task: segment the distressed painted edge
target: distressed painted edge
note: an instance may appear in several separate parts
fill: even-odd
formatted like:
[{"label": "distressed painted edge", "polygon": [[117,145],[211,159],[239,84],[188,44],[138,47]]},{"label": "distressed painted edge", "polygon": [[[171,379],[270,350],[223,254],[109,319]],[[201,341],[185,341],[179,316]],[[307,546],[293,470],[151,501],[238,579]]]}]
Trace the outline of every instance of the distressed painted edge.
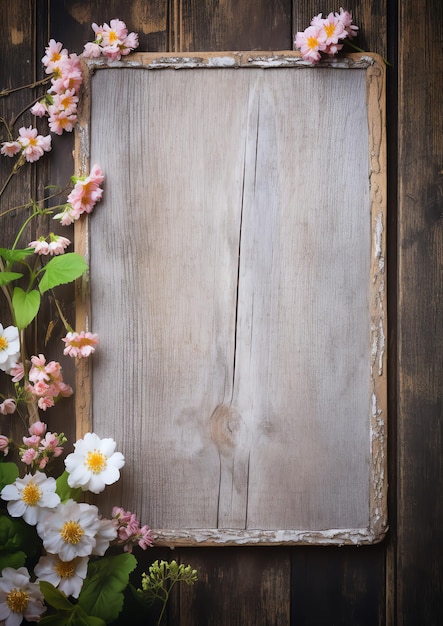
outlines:
[{"label": "distressed painted edge", "polygon": [[[75,167],[77,176],[87,174],[90,168],[90,80],[96,70],[109,68],[170,69],[219,68],[301,68],[366,69],[369,149],[369,168],[371,215],[370,313],[371,399],[369,410],[370,428],[370,482],[369,523],[368,528],[312,530],[271,530],[189,529],[172,530],[154,529],[157,546],[182,547],[188,546],[267,545],[297,544],[302,545],[364,545],[382,542],[388,531],[387,504],[387,382],[386,239],[387,203],[386,110],[386,74],[384,61],[376,54],[351,54],[322,61],[315,65],[305,62],[296,51],[254,52],[223,52],[183,54],[137,53],[122,61],[109,62],[104,59],[81,59],[84,78],[75,134]],[[75,402],[76,410],[76,433],[78,437],[93,429],[92,404],[92,377],[90,360],[82,359],[77,361]],[[76,325],[88,330],[90,317],[89,278],[87,272],[76,284]],[[75,250],[83,255],[89,265],[89,243],[88,218],[75,222]]]},{"label": "distressed painted edge", "polygon": [[227,529],[187,529],[178,531],[158,529],[153,530],[155,545],[159,547],[219,546],[244,545],[286,545],[290,544],[309,545],[334,545],[339,546],[352,545],[357,546],[377,543],[384,537],[373,533],[366,528],[358,528],[356,529],[332,529],[303,531],[305,530],[249,530]]},{"label": "distressed painted edge", "polygon": [[89,74],[101,69],[114,68],[133,68],[153,70],[159,69],[231,68],[269,68],[288,67],[313,69],[318,67],[323,68],[348,69],[366,69],[379,62],[376,55],[367,53],[355,53],[334,57],[326,58],[315,65],[303,59],[298,51],[282,51],[262,52],[264,51],[210,52],[176,53],[172,54],[143,52],[135,53],[118,61],[110,61],[103,57],[92,59],[83,59],[84,66]]}]

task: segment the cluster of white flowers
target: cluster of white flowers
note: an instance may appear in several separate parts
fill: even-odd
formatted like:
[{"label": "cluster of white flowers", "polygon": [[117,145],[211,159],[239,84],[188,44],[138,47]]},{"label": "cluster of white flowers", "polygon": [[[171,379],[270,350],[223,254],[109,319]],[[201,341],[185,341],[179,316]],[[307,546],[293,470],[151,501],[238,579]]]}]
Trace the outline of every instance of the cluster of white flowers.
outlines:
[{"label": "cluster of white flowers", "polygon": [[[78,598],[86,575],[90,556],[103,556],[111,543],[117,538],[118,530],[114,520],[101,518],[97,506],[71,499],[62,502],[56,491],[56,480],[37,470],[3,487],[0,496],[6,501],[9,515],[14,518],[21,517],[29,524],[35,526],[46,554],[42,556],[34,569],[36,583],[31,583],[27,568],[17,569],[5,568],[0,579],[0,620],[6,620],[6,626],[20,624],[23,618],[35,622],[45,609],[37,583],[43,580],[49,582],[69,596]],[[125,461],[121,453],[115,451],[116,442],[109,438],[102,439],[94,433],[88,433],[74,444],[74,452],[66,456],[65,463],[68,474],[68,485],[73,489],[88,490],[96,494],[103,491],[105,487],[117,481]]]}]

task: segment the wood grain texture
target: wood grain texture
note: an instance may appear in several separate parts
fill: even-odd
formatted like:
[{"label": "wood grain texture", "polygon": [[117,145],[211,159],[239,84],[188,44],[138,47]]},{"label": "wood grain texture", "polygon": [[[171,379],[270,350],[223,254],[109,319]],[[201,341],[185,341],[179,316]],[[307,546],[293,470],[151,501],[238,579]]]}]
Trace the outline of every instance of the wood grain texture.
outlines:
[{"label": "wood grain texture", "polygon": [[292,49],[291,22],[291,3],[287,0],[276,0],[272,2],[265,0],[244,0],[240,3],[233,0],[210,0],[206,2],[196,2],[192,0],[174,0],[171,4],[171,33],[169,50],[174,52],[189,51],[246,50],[273,50]]},{"label": "wood grain texture", "polygon": [[[219,585],[219,573],[234,563],[228,549],[188,548],[183,560],[198,563],[200,574],[214,592],[209,597],[201,587],[184,612],[174,598],[169,624],[194,623],[204,623],[208,603],[214,599],[225,607],[219,623],[229,623],[229,613],[239,615],[238,602],[247,602],[255,619],[268,614],[268,624],[359,624],[370,626],[377,624],[440,624],[442,620],[442,570],[441,501],[439,487],[442,481],[441,450],[441,411],[437,398],[441,385],[441,351],[436,350],[441,330],[436,312],[442,277],[436,271],[441,256],[438,229],[441,201],[439,178],[441,167],[441,3],[437,0],[422,3],[358,0],[350,7],[362,32],[356,44],[394,60],[398,41],[402,49],[398,67],[388,68],[388,128],[391,144],[389,167],[391,192],[389,231],[389,268],[393,268],[397,251],[401,257],[399,318],[401,357],[391,379],[389,398],[393,403],[390,469],[391,531],[387,542],[366,548],[272,548],[284,561],[284,555],[293,555],[292,578],[284,563],[274,568],[263,568],[263,547],[248,548],[247,559],[255,560],[257,571],[266,570],[267,583],[287,606],[292,603],[292,621],[272,620],[275,608],[252,586],[243,586],[241,576],[231,572]],[[270,37],[269,6],[244,0],[231,4],[220,2],[189,4],[186,23],[174,27],[171,18],[181,21],[180,12],[167,9],[179,3],[165,0],[154,3],[143,3],[143,12],[149,12],[149,21],[142,22],[141,50],[167,50],[179,27],[183,41],[195,42],[199,49],[251,49],[284,49],[292,46],[292,39],[283,21],[293,12],[292,33],[305,28],[314,14],[339,9],[324,0],[297,0],[282,7],[282,35]],[[37,0],[17,0],[0,4],[3,29],[0,79],[15,82],[28,73],[34,48],[40,58],[49,34],[75,51],[91,36],[90,21],[102,22],[119,16],[134,30],[139,30],[139,24],[132,21],[134,0],[75,2],[38,0],[40,26],[33,24]],[[396,156],[395,123],[398,106],[401,114],[400,137],[402,153],[399,165],[401,181],[399,249],[395,246],[396,214]],[[10,45],[9,32],[25,30],[27,38],[18,55]],[[395,390],[399,386],[399,457],[396,463],[395,418]],[[384,597],[386,547],[388,547],[387,568],[391,573],[388,588],[389,613],[385,616]],[[395,353],[395,317],[390,327],[390,348],[391,364]],[[65,404],[54,410],[66,426],[69,421]],[[82,21],[72,18],[73,4],[84,7]],[[158,25],[169,10],[169,29],[165,34]],[[400,96],[395,95],[396,70],[402,74]],[[72,174],[72,164],[63,163],[64,181]],[[158,549],[145,553],[146,563],[159,556]],[[401,478],[397,500],[395,482],[398,474]],[[168,551],[160,557],[170,558],[179,552]],[[397,4],[401,11],[401,24],[397,23]],[[395,520],[397,509],[399,536],[397,540]],[[18,222],[6,226],[12,233]],[[246,548],[238,548],[239,559]],[[200,592],[207,602],[199,603]],[[245,15],[251,16],[252,30]],[[169,50],[180,50],[178,43]],[[0,158],[0,168],[6,163]]]},{"label": "wood grain texture", "polygon": [[[90,223],[91,298],[93,327],[106,343],[112,342],[116,317],[131,320],[130,339],[122,345],[122,373],[117,384],[109,375],[111,354],[95,359],[91,428],[99,432],[111,426],[131,462],[119,489],[126,507],[135,508],[155,527],[164,542],[204,542],[263,541],[364,541],[384,532],[385,505],[383,424],[385,417],[384,243],[385,195],[384,113],[378,109],[383,90],[379,64],[363,59],[370,69],[331,70],[327,66],[299,72],[289,68],[300,56],[287,54],[280,57],[245,54],[246,64],[279,67],[278,71],[250,70],[145,71],[172,63],[216,67],[238,61],[225,55],[206,59],[150,57],[134,56],[128,65],[97,72],[92,79],[91,124],[79,124],[92,162],[99,162],[109,176],[109,199]],[[124,155],[113,152],[105,127],[118,125],[108,104],[108,85],[112,92],[130,94],[126,109],[119,109],[121,135],[111,138],[131,149]],[[146,490],[136,477],[148,454],[151,480]],[[319,96],[306,119],[305,97],[313,92]],[[343,138],[358,135],[361,140],[350,147]],[[115,278],[112,290],[106,282],[110,273]],[[181,120],[171,133],[169,120]],[[291,158],[296,145],[303,158]],[[131,206],[130,217],[120,208]],[[333,107],[339,99],[346,108]],[[304,182],[316,179],[314,188]],[[367,98],[371,109],[368,125]]]},{"label": "wood grain texture", "polygon": [[[442,326],[443,234],[443,123],[441,101],[443,82],[442,34],[443,8],[440,2],[432,1],[425,4],[418,20],[412,25],[415,5],[407,0],[400,5],[399,36],[399,287],[398,332],[399,365],[398,392],[398,551],[397,556],[398,622],[407,626],[415,624],[437,624],[443,622],[443,549],[441,485],[443,481],[442,446],[442,430],[443,330]],[[411,48],[412,41],[418,42],[414,55]]]}]

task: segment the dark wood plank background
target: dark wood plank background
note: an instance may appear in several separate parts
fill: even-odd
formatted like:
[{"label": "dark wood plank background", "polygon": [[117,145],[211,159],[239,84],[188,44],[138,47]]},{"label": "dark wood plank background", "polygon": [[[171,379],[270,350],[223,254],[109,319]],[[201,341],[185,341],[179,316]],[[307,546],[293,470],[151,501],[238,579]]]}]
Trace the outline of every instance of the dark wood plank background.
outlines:
[{"label": "dark wood plank background", "polygon": [[[442,96],[443,56],[443,6],[440,0],[415,1],[357,0],[347,7],[362,30],[358,44],[388,59],[389,222],[389,433],[390,531],[385,542],[362,548],[274,547],[190,548],[173,551],[153,549],[147,555],[149,561],[163,556],[193,563],[201,575],[195,587],[176,594],[170,607],[168,623],[182,626],[211,625],[315,625],[372,626],[377,624],[423,626],[443,624],[443,576],[442,419],[441,400],[442,378],[442,296],[443,141]],[[49,37],[61,41],[71,51],[81,52],[83,44],[92,37],[91,22],[103,23],[117,16],[140,35],[140,51],[245,50],[249,49],[278,50],[292,48],[293,33],[306,27],[314,14],[338,10],[339,6],[311,0],[150,0],[55,0],[1,0],[0,78],[2,88],[21,84],[42,76],[40,60]],[[65,183],[72,173],[72,137],[55,137],[50,167],[43,161],[22,174],[20,194],[42,195],[45,183]],[[63,430],[72,437],[74,418],[72,404],[68,402],[57,415],[47,415],[52,430]],[[8,117],[26,104],[26,97],[20,92],[0,101],[0,111]],[[1,223],[0,244],[15,229],[19,219],[13,213]],[[12,206],[23,200],[12,190],[5,202]],[[73,293],[67,288],[64,307],[72,309]],[[56,326],[51,342],[58,340],[64,331]],[[4,158],[0,159],[1,177],[5,176],[6,166]],[[52,311],[47,310],[42,325],[52,319]]]}]

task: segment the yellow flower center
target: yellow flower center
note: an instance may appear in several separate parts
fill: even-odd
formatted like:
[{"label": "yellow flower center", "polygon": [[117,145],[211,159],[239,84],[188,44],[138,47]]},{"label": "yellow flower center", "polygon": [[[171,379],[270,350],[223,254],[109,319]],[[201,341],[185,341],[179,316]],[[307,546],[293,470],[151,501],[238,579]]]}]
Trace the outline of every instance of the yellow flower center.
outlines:
[{"label": "yellow flower center", "polygon": [[334,34],[335,30],[335,25],[333,24],[328,24],[324,26],[324,29],[326,33],[328,38],[332,36]]},{"label": "yellow flower center", "polygon": [[8,607],[12,612],[17,613],[23,613],[27,607],[29,599],[29,595],[24,591],[19,589],[19,590],[14,588],[7,594],[6,598],[6,602]]},{"label": "yellow flower center", "polygon": [[73,561],[64,562],[59,559],[55,565],[54,564],[54,569],[57,574],[62,578],[68,578],[72,577],[75,573],[76,566],[78,561],[78,557],[72,560]]},{"label": "yellow flower center", "polygon": [[78,522],[70,520],[65,522],[60,532],[62,539],[66,542],[75,545],[80,542],[81,539],[84,534],[84,532],[82,528]]},{"label": "yellow flower center", "polygon": [[57,52],[53,52],[51,56],[50,61],[53,63],[60,60],[61,58],[61,54]]},{"label": "yellow flower center", "polygon": [[116,42],[118,38],[116,32],[112,30],[109,33],[109,41],[111,45]]},{"label": "yellow flower center", "polygon": [[106,456],[98,450],[94,449],[93,451],[89,451],[85,463],[86,467],[94,474],[98,474],[104,470],[106,466]]},{"label": "yellow flower center", "polygon": [[33,137],[29,138],[29,145],[33,146],[37,146],[38,145],[37,138]]},{"label": "yellow flower center", "polygon": [[308,47],[312,50],[316,49],[318,45],[318,40],[317,38],[310,36],[312,37],[308,37],[307,42]]},{"label": "yellow flower center", "polygon": [[29,506],[35,506],[39,501],[41,497],[41,491],[39,487],[31,480],[24,488],[22,491],[22,500]]},{"label": "yellow flower center", "polygon": [[3,336],[0,336],[0,350],[3,350],[7,348],[8,347],[8,343],[7,339]]}]

